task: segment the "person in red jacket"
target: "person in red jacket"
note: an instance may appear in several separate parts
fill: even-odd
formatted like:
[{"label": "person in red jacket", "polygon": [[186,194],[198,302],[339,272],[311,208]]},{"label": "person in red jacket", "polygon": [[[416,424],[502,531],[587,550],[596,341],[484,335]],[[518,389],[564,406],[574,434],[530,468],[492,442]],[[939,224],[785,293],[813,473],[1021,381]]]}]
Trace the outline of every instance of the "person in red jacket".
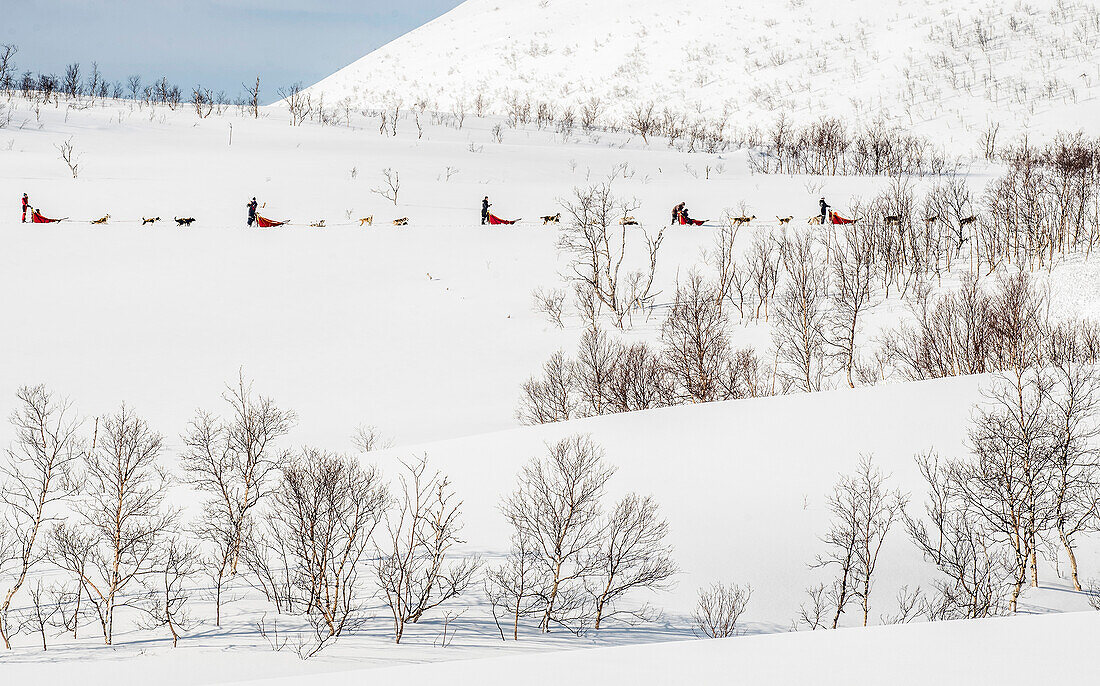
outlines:
[{"label": "person in red jacket", "polygon": [[22,197],[22,223],[26,222],[27,211],[29,206],[29,200],[28,196],[25,192]]}]

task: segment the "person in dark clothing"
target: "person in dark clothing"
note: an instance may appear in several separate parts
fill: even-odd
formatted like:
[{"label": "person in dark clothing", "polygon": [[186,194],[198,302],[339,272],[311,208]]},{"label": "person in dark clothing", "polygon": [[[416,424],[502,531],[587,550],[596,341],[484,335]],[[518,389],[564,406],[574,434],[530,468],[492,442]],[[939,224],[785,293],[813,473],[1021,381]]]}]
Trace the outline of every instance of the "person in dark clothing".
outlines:
[{"label": "person in dark clothing", "polygon": [[825,226],[827,218],[828,211],[831,207],[826,201],[824,197],[822,197],[819,202],[820,206],[820,212],[821,224]]},{"label": "person in dark clothing", "polygon": [[672,224],[675,225],[681,221],[681,216],[684,210],[685,204],[683,201],[673,208],[672,213]]},{"label": "person in dark clothing", "polygon": [[681,203],[680,216],[682,223],[691,225],[693,221],[690,217],[685,203]]},{"label": "person in dark clothing", "polygon": [[251,201],[247,204],[248,212],[247,226],[251,227],[255,223],[256,219],[257,209],[258,205],[257,201],[254,196]]},{"label": "person in dark clothing", "polygon": [[483,225],[488,222],[489,214],[489,208],[491,205],[488,196],[484,196],[482,204],[481,217],[481,224]]},{"label": "person in dark clothing", "polygon": [[27,211],[29,206],[29,200],[28,196],[25,192],[22,197],[22,223],[26,222]]}]

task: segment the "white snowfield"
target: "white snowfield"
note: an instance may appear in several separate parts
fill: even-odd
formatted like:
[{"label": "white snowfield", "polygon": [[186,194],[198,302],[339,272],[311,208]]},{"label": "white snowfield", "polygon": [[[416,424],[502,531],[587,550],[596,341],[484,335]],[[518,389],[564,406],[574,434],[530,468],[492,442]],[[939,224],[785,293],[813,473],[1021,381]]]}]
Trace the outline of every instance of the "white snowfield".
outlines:
[{"label": "white snowfield", "polygon": [[[558,212],[573,190],[615,176],[615,193],[641,201],[636,215],[650,235],[666,228],[657,277],[661,307],[622,336],[655,342],[670,294],[714,239],[714,227],[667,227],[670,207],[685,200],[696,217],[717,220],[727,208],[759,217],[737,237],[742,250],[756,232],[779,230],[774,217],[795,215],[791,228],[803,229],[821,194],[840,212],[880,191],[887,179],[751,176],[744,152],[688,155],[614,132],[572,137],[521,127],[494,141],[493,120],[469,116],[461,129],[423,119],[423,137],[406,108],[396,136],[379,136],[377,119],[355,114],[344,127],[288,126],[283,108],[268,108],[258,121],[231,112],[199,121],[192,112],[109,102],[82,108],[42,108],[14,99],[9,126],[0,131],[0,322],[0,417],[11,412],[17,385],[45,383],[90,418],[126,403],[166,436],[168,464],[178,456],[180,434],[198,407],[220,411],[218,395],[240,370],[301,420],[286,444],[349,451],[354,426],[375,423],[397,446],[368,456],[394,478],[397,461],[424,454],[450,476],[464,504],[463,554],[480,554],[492,564],[508,552],[509,528],[497,508],[524,463],[563,435],[589,433],[618,471],[608,485],[608,501],[628,491],[653,495],[668,520],[680,574],[670,590],[631,599],[663,609],[661,619],[635,627],[617,625],[578,637],[525,631],[518,642],[502,641],[480,588],[445,609],[455,612],[453,644],[441,646],[441,612],[413,625],[396,647],[381,603],[373,599],[367,624],[308,662],[272,649],[255,625],[273,612],[253,590],[226,605],[223,627],[212,626],[210,602],[197,597],[193,613],[203,621],[173,648],[168,636],[126,624],[108,649],[87,625],[78,639],[55,635],[46,653],[26,634],[0,660],[0,683],[195,684],[283,678],[289,683],[440,682],[767,683],[1027,683],[1088,678],[1096,613],[787,634],[809,587],[825,578],[811,567],[827,525],[825,499],[837,479],[867,453],[920,510],[925,492],[912,458],[922,451],[961,455],[971,412],[988,378],[972,377],[672,408],[519,429],[513,415],[522,382],[558,348],[572,352],[581,333],[580,317],[568,315],[561,330],[532,310],[532,289],[560,287],[567,264],[556,248],[557,230],[536,218]],[[686,8],[637,6],[660,19],[611,33],[643,46],[651,63],[695,49],[687,40],[697,33],[737,58],[729,72],[745,69],[741,34],[705,18],[733,4],[702,0]],[[594,2],[516,0],[479,21],[479,36],[501,35],[504,16],[549,16],[530,24],[573,34],[577,46],[561,60],[597,64],[595,47],[622,8]],[[837,32],[866,14],[866,40],[883,50],[856,79],[868,93],[895,76],[894,37],[873,30],[904,19],[924,32],[953,19],[946,2],[916,9],[862,0],[838,5]],[[754,637],[694,642],[689,616],[699,588],[718,580],[754,587],[742,628]],[[871,624],[896,612],[896,592],[929,584],[936,574],[897,526],[884,548],[872,601]],[[1100,315],[1100,259],[1071,258],[1036,279],[1049,285],[1054,314]],[[1052,564],[1042,565],[1042,586],[1024,594],[1022,614],[1085,611],[1089,605]],[[797,23],[834,5],[809,1],[743,9],[761,26],[773,15],[797,51],[827,43],[828,36],[799,36]],[[489,4],[474,0],[412,36],[447,53],[442,37]],[[873,299],[862,335],[868,340],[905,315],[897,294]],[[770,324],[746,320],[731,324],[732,345],[769,346]],[[16,204],[23,191],[46,216],[69,218],[58,225],[20,224]],[[256,195],[263,215],[292,222],[281,229],[246,229],[244,203]],[[587,88],[635,82],[644,93],[662,74],[609,77],[595,69]],[[1077,551],[1083,578],[1100,574],[1100,550],[1093,539]],[[1094,128],[1071,107],[1035,97],[1035,122],[1045,111]],[[482,227],[477,216],[485,194],[501,217],[523,220],[512,227]],[[376,194],[384,167],[400,172],[401,195],[395,204]],[[466,65],[450,78],[481,79],[473,52],[447,56]],[[54,147],[70,139],[81,168],[75,179]],[[975,163],[967,179],[977,192],[999,170]],[[467,43],[496,61],[502,48],[487,38]],[[1043,41],[1047,9],[1026,11]],[[555,83],[555,73],[526,73],[532,83]],[[177,504],[194,513],[195,494],[180,493]],[[846,79],[846,61],[821,77]],[[172,217],[196,217],[191,228],[177,228]],[[955,115],[945,110],[938,123],[954,127]],[[1038,73],[1020,62],[1019,79]],[[546,55],[524,64],[556,64]]]},{"label": "white snowfield", "polygon": [[852,122],[885,118],[901,125],[969,142],[992,120],[1004,124],[1005,131],[1041,133],[1052,125],[1075,127],[1096,113],[1095,98],[1100,91],[1100,67],[1094,57],[1100,46],[1100,15],[1093,3],[1038,0],[1026,3],[940,0],[785,0],[773,2],[702,0],[681,3],[648,0],[468,0],[450,12],[371,53],[314,85],[309,92],[331,104],[348,97],[358,107],[412,106],[420,101],[439,111],[470,110],[480,94],[492,113],[505,114],[515,99],[579,108],[597,97],[608,120],[623,121],[636,105],[653,102],[658,110],[717,119],[725,112],[731,126],[769,124],[783,113],[799,122],[838,115]]},{"label": "white snowfield", "polygon": [[901,686],[1052,683],[1075,682],[1095,671],[1094,642],[1100,627],[1100,612],[1033,617],[886,626],[858,630],[844,629],[833,632],[798,633],[578,651],[389,668],[368,672],[356,671],[246,683],[268,686],[347,686],[364,683],[438,684],[443,683],[501,685],[517,683],[548,686],[565,683],[596,683],[611,686],[660,686],[668,684],[816,684],[844,686]]}]

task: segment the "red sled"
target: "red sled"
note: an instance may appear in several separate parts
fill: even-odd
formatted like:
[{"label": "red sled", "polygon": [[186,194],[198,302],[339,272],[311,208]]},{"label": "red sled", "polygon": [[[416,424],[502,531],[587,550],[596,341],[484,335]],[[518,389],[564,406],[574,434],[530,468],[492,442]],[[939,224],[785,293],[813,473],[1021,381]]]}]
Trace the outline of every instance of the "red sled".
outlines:
[{"label": "red sled", "polygon": [[289,220],[283,221],[277,221],[269,219],[257,214],[256,217],[256,223],[261,228],[267,228],[278,227],[287,224]]},{"label": "red sled", "polygon": [[35,208],[32,212],[32,223],[56,223],[62,221],[62,219],[51,219],[44,216]]},{"label": "red sled", "polygon": [[829,217],[832,224],[837,225],[843,225],[852,224],[856,223],[857,219],[847,219],[834,212],[831,212]]},{"label": "red sled", "polygon": [[679,216],[679,224],[683,225],[702,226],[707,220],[694,220],[686,218],[683,216]]},{"label": "red sled", "polygon": [[488,214],[488,221],[490,225],[513,225],[520,221],[519,219],[515,220],[506,220],[498,217],[492,214]]}]

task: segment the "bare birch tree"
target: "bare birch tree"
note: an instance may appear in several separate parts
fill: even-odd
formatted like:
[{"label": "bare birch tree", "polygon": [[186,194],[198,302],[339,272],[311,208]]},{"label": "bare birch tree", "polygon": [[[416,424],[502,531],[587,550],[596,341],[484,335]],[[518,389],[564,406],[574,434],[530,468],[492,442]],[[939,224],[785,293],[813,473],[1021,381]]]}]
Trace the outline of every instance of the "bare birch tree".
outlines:
[{"label": "bare birch tree", "polygon": [[78,509],[78,524],[72,532],[64,525],[56,526],[52,540],[57,564],[77,576],[98,618],[105,644],[112,644],[117,610],[132,603],[137,596],[128,592],[155,570],[158,545],[176,520],[176,512],[165,505],[169,478],[158,463],[163,443],[162,436],[124,405],[118,411],[99,420],[98,442],[84,456],[82,497]]},{"label": "bare birch tree", "polygon": [[808,231],[793,237],[784,243],[781,253],[788,279],[773,310],[776,318],[773,339],[784,374],[791,385],[805,392],[820,391],[827,373],[825,347],[827,278],[815,254],[813,237]]},{"label": "bare birch tree", "polygon": [[595,612],[593,629],[599,630],[603,621],[619,616],[646,618],[647,607],[623,609],[619,605],[621,600],[630,593],[639,590],[658,590],[666,587],[678,570],[672,558],[672,547],[665,541],[668,531],[668,522],[660,517],[658,505],[651,497],[629,494],[616,505],[604,524],[602,538],[595,552],[594,573],[587,584]]},{"label": "bare birch tree", "polygon": [[917,464],[929,487],[924,518],[904,515],[907,531],[925,559],[934,564],[946,578],[934,580],[935,596],[928,601],[927,613],[931,619],[971,619],[1001,615],[1008,609],[1010,565],[994,540],[994,536],[981,519],[968,509],[968,504],[955,484],[958,474],[953,463],[942,463],[934,453],[917,456]]},{"label": "bare birch tree", "polygon": [[539,573],[545,578],[546,593],[539,629],[549,633],[555,625],[574,631],[587,619],[586,599],[583,587],[584,580],[594,572],[593,552],[601,538],[600,503],[606,482],[616,471],[604,463],[604,453],[588,436],[575,435],[548,446],[548,454],[542,458],[533,458],[520,472],[518,489],[501,503],[501,509],[517,534],[530,540],[538,554]]},{"label": "bare birch tree", "polygon": [[183,632],[193,628],[195,624],[188,607],[195,588],[194,577],[200,566],[200,557],[196,546],[179,536],[175,536],[162,541],[159,545],[152,571],[147,580],[145,608],[148,620],[142,624],[147,629],[167,628],[172,638],[173,647],[176,647]]},{"label": "bare birch tree", "polygon": [[854,476],[845,484],[845,488],[851,490],[853,498],[857,504],[858,540],[855,569],[856,595],[860,601],[863,612],[863,625],[867,627],[870,608],[870,600],[878,564],[879,555],[886,538],[893,525],[900,518],[908,499],[897,490],[889,491],[886,485],[887,478],[873,463],[871,456],[863,456]]},{"label": "bare birch tree", "polygon": [[208,496],[203,505],[203,517],[197,526],[199,537],[209,542],[207,566],[215,585],[217,618],[220,624],[221,591],[226,578],[236,575],[241,552],[241,545],[253,511],[277,486],[280,471],[290,458],[290,452],[277,446],[278,441],[290,431],[296,420],[294,413],[279,408],[272,399],[254,394],[251,383],[241,375],[234,386],[228,387],[222,397],[230,410],[224,418],[202,410],[191,420],[188,432],[181,437],[185,447],[181,462],[186,482]]},{"label": "bare birch tree", "polygon": [[831,309],[828,315],[831,342],[838,351],[841,365],[845,372],[849,387],[854,387],[853,370],[857,363],[857,338],[860,332],[860,318],[870,299],[873,275],[873,243],[865,229],[858,224],[844,226],[843,236],[835,247],[832,264],[833,288],[830,295]]},{"label": "bare birch tree", "polygon": [[429,611],[465,592],[480,566],[480,560],[475,557],[455,560],[453,547],[464,542],[460,539],[462,501],[458,500],[449,479],[439,471],[429,472],[427,457],[404,464],[395,509],[386,516],[386,534],[381,545],[375,567],[381,590],[392,617],[396,643],[401,643],[407,623],[416,623]]},{"label": "bare birch tree", "polygon": [[[526,618],[541,615],[544,610],[544,600],[549,595],[544,583],[544,578],[539,560],[539,554],[534,541],[524,534],[518,532],[513,534],[511,549],[504,564],[486,569],[485,583],[486,593],[493,611],[495,621],[500,629],[500,617],[498,611],[503,612],[505,617],[510,620],[513,640],[518,640],[520,621]],[[505,635],[501,627],[502,640]]]},{"label": "bare birch tree", "polygon": [[[286,610],[303,612],[311,622],[317,639],[313,645],[302,647],[302,657],[310,657],[341,636],[346,629],[358,623],[364,602],[360,568],[371,545],[372,535],[383,517],[389,497],[379,472],[373,467],[362,467],[358,460],[305,447],[284,469],[281,483],[271,499],[267,515],[256,533],[270,541],[269,546],[257,547],[260,554],[274,554],[278,559],[256,560],[256,550],[248,550],[248,564],[260,571],[268,570],[267,583],[285,583],[285,587],[273,590],[276,597],[286,594],[279,602],[288,601]],[[274,579],[273,569],[285,574],[285,582]]]},{"label": "bare birch tree", "polygon": [[1050,483],[1055,530],[1068,558],[1072,580],[1076,591],[1082,591],[1074,543],[1079,535],[1095,531],[1100,525],[1100,468],[1096,443],[1100,430],[1096,415],[1100,402],[1100,381],[1093,366],[1077,364],[1068,359],[1059,361],[1053,365],[1058,386],[1051,399],[1052,407],[1051,420],[1054,425],[1054,449],[1050,466]]},{"label": "bare birch tree", "polygon": [[[649,306],[655,296],[653,285],[659,250],[663,240],[663,229],[653,238],[640,227],[628,227],[621,219],[632,214],[638,207],[637,201],[621,200],[614,195],[610,181],[584,189],[574,189],[574,199],[563,204],[569,220],[563,225],[559,240],[559,248],[573,257],[571,268],[574,282],[587,288],[601,304],[609,309],[618,328],[626,328],[628,316],[634,311]],[[643,267],[632,271],[623,271],[629,255],[633,250],[644,254]],[[641,240],[630,240],[629,235],[636,232],[641,235]]]},{"label": "bare birch tree", "polygon": [[854,475],[842,475],[827,501],[832,518],[829,532],[823,538],[827,552],[818,557],[812,567],[836,570],[834,580],[825,589],[822,596],[832,609],[831,629],[838,628],[841,617],[852,601],[859,600],[863,611],[863,624],[867,624],[875,572],[881,547],[893,523],[901,514],[906,499],[898,492],[885,490],[886,477],[874,466],[870,457],[863,456]]},{"label": "bare birch tree", "polygon": [[721,310],[721,298],[699,273],[693,272],[688,275],[686,283],[677,287],[676,296],[662,330],[665,366],[676,383],[677,390],[682,399],[692,402],[708,402],[722,398],[722,377],[729,363],[729,342],[726,330],[727,321]]},{"label": "bare birch tree", "polygon": [[4,463],[0,465],[0,476],[5,480],[0,486],[0,502],[4,507],[3,520],[0,524],[0,541],[7,539],[10,543],[10,552],[5,555],[4,546],[0,543],[0,582],[7,586],[0,606],[0,635],[6,648],[11,648],[9,637],[10,627],[9,618],[13,600],[24,584],[30,571],[45,555],[45,527],[56,518],[58,503],[77,491],[72,471],[82,448],[78,435],[80,423],[74,416],[68,401],[56,399],[44,386],[24,387],[17,391],[18,406],[9,419],[17,435]]}]

